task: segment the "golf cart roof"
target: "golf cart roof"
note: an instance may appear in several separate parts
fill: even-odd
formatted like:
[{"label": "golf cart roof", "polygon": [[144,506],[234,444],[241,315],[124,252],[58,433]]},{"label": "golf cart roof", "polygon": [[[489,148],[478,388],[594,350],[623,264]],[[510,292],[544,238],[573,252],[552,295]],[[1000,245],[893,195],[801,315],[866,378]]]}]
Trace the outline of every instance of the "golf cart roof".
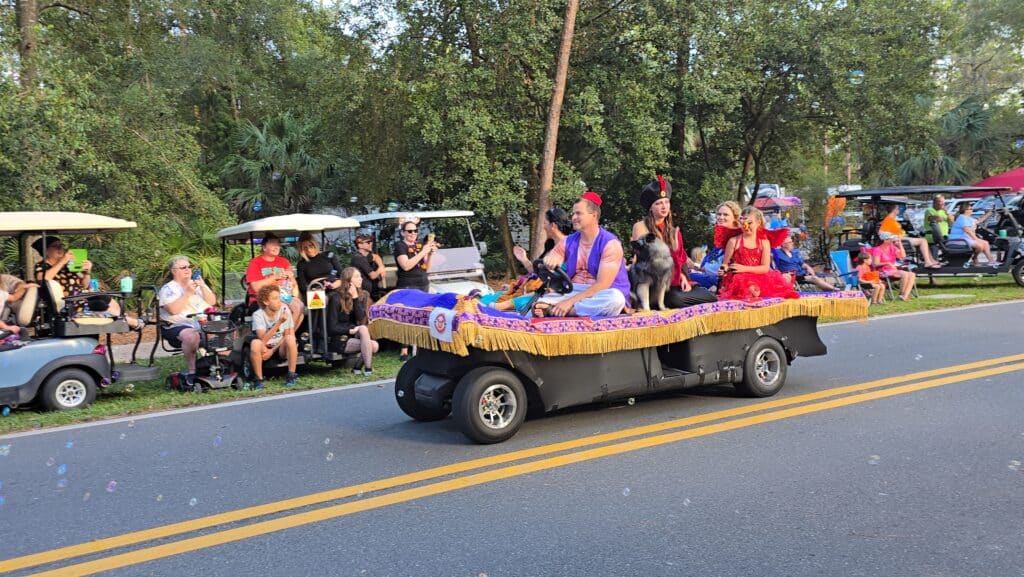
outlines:
[{"label": "golf cart roof", "polygon": [[293,214],[269,217],[251,221],[219,230],[216,237],[226,242],[248,242],[253,236],[262,238],[267,232],[283,238],[295,237],[304,232],[323,232],[360,227],[360,223],[355,219],[323,214]]},{"label": "golf cart roof", "polygon": [[861,200],[871,197],[890,197],[920,195],[932,195],[941,194],[953,196],[971,192],[980,192],[1001,193],[1010,191],[1010,187],[986,187],[939,185],[928,185],[924,186],[900,186],[840,192],[835,196],[845,198],[855,198]]},{"label": "golf cart roof", "polygon": [[399,219],[413,217],[420,219],[442,218],[465,217],[469,217],[474,216],[474,212],[465,210],[443,210],[439,211],[414,211],[394,212],[378,213],[354,216],[354,219],[363,224],[392,220],[398,221]]},{"label": "golf cart roof", "polygon": [[12,235],[24,233],[42,233],[88,234],[102,231],[131,229],[138,227],[135,222],[122,219],[87,213],[52,211],[25,211],[21,212],[0,212],[0,235]]}]

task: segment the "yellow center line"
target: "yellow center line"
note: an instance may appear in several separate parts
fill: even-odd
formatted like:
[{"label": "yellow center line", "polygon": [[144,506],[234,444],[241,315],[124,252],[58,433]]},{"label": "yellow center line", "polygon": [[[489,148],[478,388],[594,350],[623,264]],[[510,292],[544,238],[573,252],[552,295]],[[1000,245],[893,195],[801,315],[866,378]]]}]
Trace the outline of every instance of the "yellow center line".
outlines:
[{"label": "yellow center line", "polygon": [[112,570],[310,524],[509,478],[638,450],[819,412],[993,375],[1024,370],[1024,362],[869,392],[664,434],[652,436],[504,467],[369,498],[326,507],[161,545],[154,546],[34,574],[29,577],[77,577]]},{"label": "yellow center line", "polygon": [[392,477],[268,503],[59,548],[0,561],[0,573],[17,570],[140,543],[309,506],[371,492],[379,491],[478,469],[624,439],[803,403],[923,379],[1004,363],[1024,360],[1024,353],[886,378],[785,398],[762,401],[739,407],[579,438],[413,472]]}]

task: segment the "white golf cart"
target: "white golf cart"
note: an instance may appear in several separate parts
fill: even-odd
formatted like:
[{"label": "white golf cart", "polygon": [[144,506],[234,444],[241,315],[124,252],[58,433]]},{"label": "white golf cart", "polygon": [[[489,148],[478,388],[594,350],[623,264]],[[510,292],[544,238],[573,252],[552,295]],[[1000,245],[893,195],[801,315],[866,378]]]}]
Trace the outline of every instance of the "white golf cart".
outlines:
[{"label": "white golf cart", "polygon": [[471,226],[470,218],[475,216],[471,210],[444,210],[440,211],[413,211],[380,213],[354,216],[362,227],[372,231],[377,241],[375,247],[385,265],[387,287],[395,287],[397,268],[392,249],[393,243],[399,239],[399,224],[411,220],[418,223],[420,238],[432,233],[441,248],[433,257],[428,274],[431,293],[452,293],[465,295],[476,289],[485,295],[493,292],[488,285],[482,260],[487,248],[485,242],[476,242]]},{"label": "white golf cart", "polygon": [[[0,375],[0,405],[15,406],[35,401],[52,410],[64,410],[84,407],[94,400],[98,389],[114,382],[129,383],[159,378],[159,367],[138,365],[134,363],[115,364],[110,339],[111,334],[129,332],[129,326],[123,315],[125,300],[132,292],[88,292],[78,295],[65,295],[60,284],[52,280],[25,292],[22,300],[1,313],[5,322],[20,326],[20,341],[1,352],[5,369]],[[35,283],[33,267],[44,256],[33,246],[46,247],[48,238],[59,235],[64,238],[137,228],[136,222],[87,213],[46,211],[42,212],[0,212],[0,236],[16,237],[19,269],[10,271],[17,277]],[[122,303],[120,316],[85,313],[83,304],[96,297],[113,299]],[[106,334],[106,347],[99,343]]]},{"label": "white golf cart", "polygon": [[[254,306],[246,302],[245,295],[247,289],[244,272],[227,272],[226,259],[228,245],[249,245],[252,259],[257,255],[256,248],[267,234],[273,234],[284,244],[295,244],[300,234],[307,232],[319,237],[321,250],[327,251],[329,233],[357,229],[361,224],[354,219],[322,214],[291,214],[264,218],[221,229],[216,235],[222,242],[222,259],[221,300],[226,306],[235,305],[231,318],[239,323],[249,324]],[[309,287],[302,287],[306,295],[307,314],[303,326],[295,332],[299,337],[299,363],[304,364],[314,360],[335,364],[343,363],[355,357],[351,354],[329,350],[330,337],[327,332],[326,309],[327,296],[324,289],[325,278],[313,279]],[[241,288],[240,297],[231,298],[228,294]],[[243,327],[242,334],[249,332]]]}]

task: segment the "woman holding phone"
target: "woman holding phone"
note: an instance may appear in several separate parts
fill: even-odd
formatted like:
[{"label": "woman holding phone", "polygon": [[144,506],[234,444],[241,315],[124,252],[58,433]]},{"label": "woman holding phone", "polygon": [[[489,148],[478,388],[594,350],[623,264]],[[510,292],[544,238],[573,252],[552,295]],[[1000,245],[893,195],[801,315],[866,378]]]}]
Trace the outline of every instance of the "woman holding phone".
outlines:
[{"label": "woman holding phone", "polygon": [[[397,266],[397,272],[396,289],[416,289],[425,292],[429,292],[429,281],[427,272],[430,266],[432,256],[438,249],[433,233],[428,235],[425,243],[418,242],[418,219],[406,219],[400,223],[400,239],[394,243],[393,250]],[[400,354],[400,360],[404,361],[409,358],[407,347],[402,347]]]}]

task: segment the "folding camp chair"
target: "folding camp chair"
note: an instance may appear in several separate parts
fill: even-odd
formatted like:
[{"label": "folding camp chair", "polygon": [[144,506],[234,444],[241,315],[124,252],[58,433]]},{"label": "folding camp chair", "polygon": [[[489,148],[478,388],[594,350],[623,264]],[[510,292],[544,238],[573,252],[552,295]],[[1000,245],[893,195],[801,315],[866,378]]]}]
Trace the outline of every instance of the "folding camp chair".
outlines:
[{"label": "folding camp chair", "polygon": [[858,275],[857,271],[853,265],[851,255],[849,250],[835,250],[829,252],[829,257],[835,274],[846,287],[848,290],[858,288]]},{"label": "folding camp chair", "polygon": [[[881,273],[880,277],[886,288],[886,298],[893,300],[899,292],[901,279],[894,277],[889,277]],[[915,298],[919,298],[917,283],[915,283],[911,291],[911,296]],[[902,270],[910,270],[904,263],[897,263],[897,267]]]}]

